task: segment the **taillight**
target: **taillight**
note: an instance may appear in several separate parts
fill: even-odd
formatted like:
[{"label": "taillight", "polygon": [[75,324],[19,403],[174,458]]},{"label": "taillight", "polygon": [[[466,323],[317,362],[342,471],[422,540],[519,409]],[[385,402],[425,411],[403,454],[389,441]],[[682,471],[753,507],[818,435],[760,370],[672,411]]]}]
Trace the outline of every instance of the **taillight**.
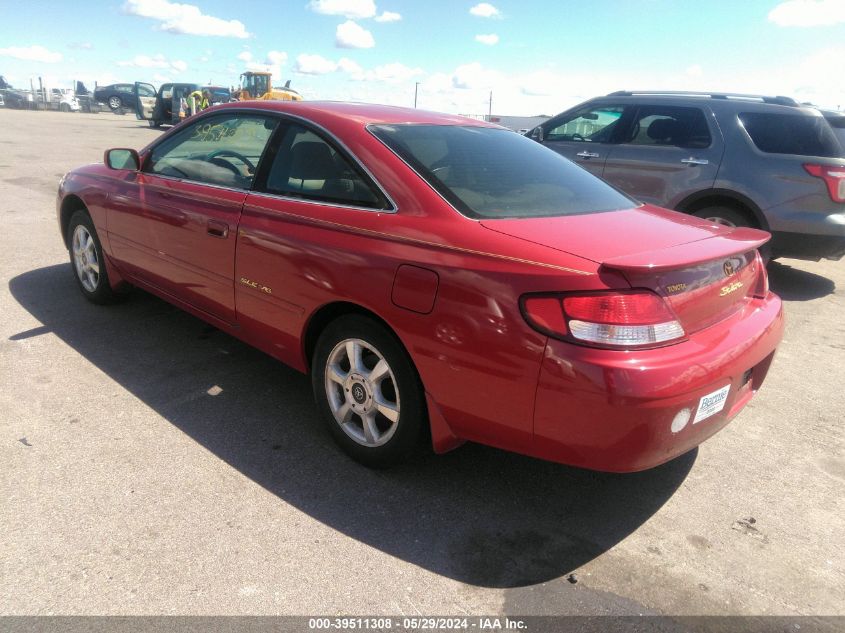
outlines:
[{"label": "taillight", "polygon": [[753,294],[757,298],[764,298],[768,296],[769,292],[769,284],[767,270],[761,254],[758,250],[755,256],[755,264],[758,270],[757,282]]},{"label": "taillight", "polygon": [[594,293],[574,295],[528,297],[523,300],[524,313],[530,325],[541,332],[557,337],[593,345],[620,348],[653,346],[677,340],[686,336],[683,328],[666,302],[652,291],[635,290]]},{"label": "taillight", "polygon": [[845,202],[845,166],[837,166],[814,164],[804,164],[804,169],[811,175],[823,179],[827,186],[831,199],[835,202],[841,203]]}]

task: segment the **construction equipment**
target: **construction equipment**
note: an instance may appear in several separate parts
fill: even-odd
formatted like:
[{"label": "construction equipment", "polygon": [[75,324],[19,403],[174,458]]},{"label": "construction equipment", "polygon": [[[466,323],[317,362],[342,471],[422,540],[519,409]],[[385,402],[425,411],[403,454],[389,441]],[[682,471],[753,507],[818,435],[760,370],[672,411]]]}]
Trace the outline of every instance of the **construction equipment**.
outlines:
[{"label": "construction equipment", "polygon": [[304,98],[296,91],[290,88],[290,79],[286,82],[283,88],[273,88],[272,84],[271,73],[263,71],[247,71],[240,75],[240,88],[232,93],[233,98],[241,101],[250,100],[268,100],[299,101]]}]

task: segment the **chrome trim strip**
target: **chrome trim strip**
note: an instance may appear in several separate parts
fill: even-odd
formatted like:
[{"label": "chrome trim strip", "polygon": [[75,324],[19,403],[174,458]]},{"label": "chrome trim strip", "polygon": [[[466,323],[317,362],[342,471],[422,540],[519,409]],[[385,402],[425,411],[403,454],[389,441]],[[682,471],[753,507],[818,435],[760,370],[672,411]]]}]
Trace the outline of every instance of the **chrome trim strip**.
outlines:
[{"label": "chrome trim strip", "polygon": [[382,209],[352,205],[327,201],[316,200],[301,198],[274,193],[255,191],[246,191],[251,196],[255,196],[273,199],[280,199],[286,201],[322,206],[326,206],[336,208],[340,208],[373,213],[395,214],[398,211],[394,209]]},{"label": "chrome trim strip", "polygon": [[[246,195],[253,192],[249,189],[247,189],[230,187],[201,181],[197,181],[186,178],[179,178],[153,172],[139,172],[140,174],[160,178],[174,182],[182,182],[209,187]],[[174,195],[187,195],[184,191]],[[151,183],[143,183],[147,185]]]}]

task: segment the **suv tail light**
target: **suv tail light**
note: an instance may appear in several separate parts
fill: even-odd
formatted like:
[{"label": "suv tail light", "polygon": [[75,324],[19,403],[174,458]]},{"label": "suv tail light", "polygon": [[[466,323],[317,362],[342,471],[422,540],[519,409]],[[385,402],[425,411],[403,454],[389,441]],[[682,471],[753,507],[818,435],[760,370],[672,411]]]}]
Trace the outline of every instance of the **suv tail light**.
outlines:
[{"label": "suv tail light", "polygon": [[840,166],[813,164],[804,164],[804,169],[811,175],[823,179],[827,186],[831,199],[835,202],[841,203],[845,202],[845,166]]},{"label": "suv tail light", "polygon": [[628,348],[651,347],[679,340],[685,336],[684,329],[668,305],[661,297],[651,291],[636,290],[593,293],[580,295],[530,296],[523,299],[523,312],[528,323],[537,330],[554,337],[595,346],[615,348]]}]

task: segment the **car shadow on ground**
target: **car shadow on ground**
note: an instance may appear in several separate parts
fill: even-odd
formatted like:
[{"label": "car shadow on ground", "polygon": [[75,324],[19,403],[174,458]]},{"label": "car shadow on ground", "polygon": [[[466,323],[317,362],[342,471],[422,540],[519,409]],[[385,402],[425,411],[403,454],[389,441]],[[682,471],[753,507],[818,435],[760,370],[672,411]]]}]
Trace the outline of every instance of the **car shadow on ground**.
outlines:
[{"label": "car shadow on ground", "polygon": [[767,267],[771,290],[787,301],[807,301],[821,298],[833,293],[835,289],[835,283],[826,277],[794,267],[780,261],[770,261]]},{"label": "car shadow on ground", "polygon": [[477,445],[467,445],[444,456],[425,454],[389,471],[370,471],[347,458],[335,447],[316,414],[308,378],[148,294],[136,290],[126,303],[109,307],[92,306],[80,296],[69,265],[58,265],[27,272],[9,281],[11,293],[42,325],[10,337],[14,342],[52,332],[124,388],[207,449],[290,505],[344,534],[401,559],[462,582],[485,587],[520,587],[559,578],[608,550],[637,529],[669,499],[687,476],[697,456],[696,450],[648,472],[626,475],[602,474],[536,460]]}]

